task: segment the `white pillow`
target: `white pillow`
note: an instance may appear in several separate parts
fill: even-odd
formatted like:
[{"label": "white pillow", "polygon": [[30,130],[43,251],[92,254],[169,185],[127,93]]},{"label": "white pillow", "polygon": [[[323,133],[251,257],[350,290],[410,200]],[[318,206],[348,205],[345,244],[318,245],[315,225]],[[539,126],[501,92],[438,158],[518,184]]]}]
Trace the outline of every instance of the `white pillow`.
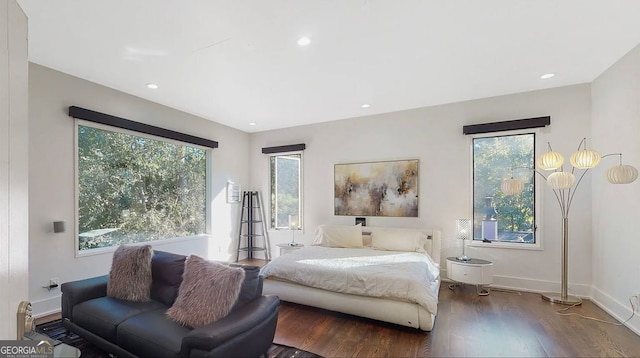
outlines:
[{"label": "white pillow", "polygon": [[315,232],[315,238],[312,245],[330,247],[357,248],[363,247],[362,230],[362,225],[348,226],[341,226],[319,225]]},{"label": "white pillow", "polygon": [[372,232],[372,247],[375,249],[397,251],[413,251],[422,253],[426,253],[424,247],[427,239],[427,235],[424,232],[417,230],[394,228],[380,228]]}]

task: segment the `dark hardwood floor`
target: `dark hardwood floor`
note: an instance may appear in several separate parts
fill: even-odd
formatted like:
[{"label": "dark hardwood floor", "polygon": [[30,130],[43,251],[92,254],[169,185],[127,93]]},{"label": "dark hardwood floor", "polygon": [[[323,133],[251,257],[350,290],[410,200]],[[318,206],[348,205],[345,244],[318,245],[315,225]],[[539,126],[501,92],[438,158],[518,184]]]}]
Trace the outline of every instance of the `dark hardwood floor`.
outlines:
[{"label": "dark hardwood floor", "polygon": [[[539,294],[493,290],[489,296],[476,296],[474,286],[467,286],[451,291],[445,281],[440,292],[439,312],[432,332],[426,332],[285,302],[281,304],[275,342],[299,348],[327,357],[563,357],[640,357],[640,337],[626,327],[607,324],[574,316],[561,316],[555,312],[567,306],[550,303],[541,299]],[[572,308],[568,311],[609,321],[615,321],[612,317],[590,301],[585,301],[581,306]]]}]

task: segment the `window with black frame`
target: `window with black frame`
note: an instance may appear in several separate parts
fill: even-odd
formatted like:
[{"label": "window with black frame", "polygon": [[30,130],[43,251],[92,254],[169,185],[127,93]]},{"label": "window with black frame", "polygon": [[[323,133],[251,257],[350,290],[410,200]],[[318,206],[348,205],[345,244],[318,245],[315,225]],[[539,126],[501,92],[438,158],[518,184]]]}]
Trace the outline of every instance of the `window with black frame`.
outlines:
[{"label": "window with black frame", "polygon": [[83,251],[135,243],[162,240],[171,238],[192,236],[206,233],[207,158],[210,150],[188,144],[140,134],[133,134],[117,128],[99,126],[89,123],[77,125],[78,207],[78,250]]},{"label": "window with black frame", "polygon": [[[535,133],[487,136],[473,138],[473,239],[486,242],[500,242],[530,244],[536,244],[535,220],[536,210],[535,180],[534,176],[535,138]],[[520,195],[506,195],[500,190],[502,179],[514,176],[523,179],[524,189]]]},{"label": "window with black frame", "polygon": [[301,176],[302,152],[290,153],[274,154],[269,157],[270,163],[270,198],[271,218],[270,229],[291,229],[291,218],[297,218],[296,231],[302,227],[302,217],[301,213],[302,209],[302,183]]}]

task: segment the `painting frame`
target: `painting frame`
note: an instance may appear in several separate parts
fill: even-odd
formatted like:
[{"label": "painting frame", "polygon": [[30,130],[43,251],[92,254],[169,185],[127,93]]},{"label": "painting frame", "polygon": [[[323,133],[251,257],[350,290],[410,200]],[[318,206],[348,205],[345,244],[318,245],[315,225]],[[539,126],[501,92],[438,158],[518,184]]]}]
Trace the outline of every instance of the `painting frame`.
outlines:
[{"label": "painting frame", "polygon": [[334,216],[370,216],[393,217],[419,217],[419,159],[405,159],[401,160],[378,161],[334,164]]}]

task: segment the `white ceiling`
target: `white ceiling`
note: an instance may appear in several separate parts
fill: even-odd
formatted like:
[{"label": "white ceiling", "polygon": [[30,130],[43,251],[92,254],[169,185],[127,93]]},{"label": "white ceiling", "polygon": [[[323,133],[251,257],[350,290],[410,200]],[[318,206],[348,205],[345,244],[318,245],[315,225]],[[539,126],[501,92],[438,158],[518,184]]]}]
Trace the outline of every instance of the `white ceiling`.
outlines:
[{"label": "white ceiling", "polygon": [[[29,61],[51,68],[248,132],[254,132],[553,87],[590,82],[640,42],[640,0],[630,0],[254,0],[183,0],[17,0],[29,18]],[[312,42],[306,47],[297,46],[300,36],[308,36]],[[550,71],[557,75],[541,81],[540,76]],[[146,83],[158,83],[158,90],[147,89]],[[360,108],[366,102],[371,108]]]}]

